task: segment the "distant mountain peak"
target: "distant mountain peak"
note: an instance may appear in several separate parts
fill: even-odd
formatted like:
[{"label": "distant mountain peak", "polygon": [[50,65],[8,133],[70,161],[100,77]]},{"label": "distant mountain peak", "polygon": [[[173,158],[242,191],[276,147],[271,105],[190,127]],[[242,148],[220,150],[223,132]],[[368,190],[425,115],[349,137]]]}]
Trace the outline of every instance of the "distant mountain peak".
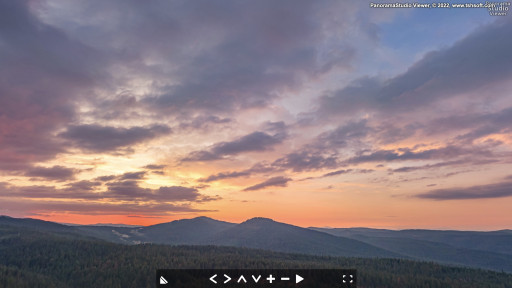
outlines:
[{"label": "distant mountain peak", "polygon": [[260,217],[255,217],[250,219],[249,219],[242,223],[242,224],[246,223],[247,224],[268,223],[278,223],[272,219],[268,218]]},{"label": "distant mountain peak", "polygon": [[196,217],[189,220],[211,220],[218,221],[214,219],[206,216],[200,216]]},{"label": "distant mountain peak", "polygon": [[[178,219],[167,223],[178,222],[186,221],[185,222],[193,221],[191,222],[204,221],[220,221],[206,216],[199,216],[197,217],[192,218],[188,218]],[[162,224],[161,222],[160,224]]]}]

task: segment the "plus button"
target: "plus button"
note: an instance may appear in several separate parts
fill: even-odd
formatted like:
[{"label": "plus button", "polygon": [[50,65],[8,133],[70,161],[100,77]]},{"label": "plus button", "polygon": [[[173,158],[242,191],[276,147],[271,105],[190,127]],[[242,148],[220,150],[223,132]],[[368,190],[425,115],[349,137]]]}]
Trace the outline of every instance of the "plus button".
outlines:
[{"label": "plus button", "polygon": [[268,278],[266,278],[269,282],[271,285],[273,281],[277,279],[273,277],[271,273]]}]

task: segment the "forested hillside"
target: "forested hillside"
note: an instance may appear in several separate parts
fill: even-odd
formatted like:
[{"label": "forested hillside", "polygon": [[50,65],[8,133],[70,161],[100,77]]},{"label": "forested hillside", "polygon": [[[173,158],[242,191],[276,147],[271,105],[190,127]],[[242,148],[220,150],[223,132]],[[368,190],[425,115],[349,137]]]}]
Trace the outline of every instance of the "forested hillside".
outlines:
[{"label": "forested hillside", "polygon": [[161,268],[354,268],[358,269],[360,287],[512,287],[512,274],[462,268],[449,267],[436,264],[395,259],[372,259],[312,256],[281,253],[250,249],[206,246],[127,245],[123,245],[88,239],[75,235],[44,232],[8,226],[0,226],[0,287],[153,287],[156,269]]}]

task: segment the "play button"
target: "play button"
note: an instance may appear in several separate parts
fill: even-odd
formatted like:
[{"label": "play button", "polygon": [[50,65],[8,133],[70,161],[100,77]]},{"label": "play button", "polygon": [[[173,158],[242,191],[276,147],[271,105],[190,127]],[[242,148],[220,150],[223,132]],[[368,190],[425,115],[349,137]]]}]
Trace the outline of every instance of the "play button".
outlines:
[{"label": "play button", "polygon": [[297,274],[296,275],[296,279],[295,277],[296,283],[298,283],[304,280],[305,279]]}]

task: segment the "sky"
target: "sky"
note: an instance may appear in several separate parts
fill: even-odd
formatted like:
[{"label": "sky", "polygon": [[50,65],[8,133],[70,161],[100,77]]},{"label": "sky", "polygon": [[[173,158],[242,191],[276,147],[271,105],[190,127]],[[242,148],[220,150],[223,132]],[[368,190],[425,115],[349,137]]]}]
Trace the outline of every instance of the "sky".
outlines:
[{"label": "sky", "polygon": [[147,225],[200,216],[238,223],[254,217],[265,217],[300,226],[487,230],[512,229],[512,16],[490,16],[487,9],[371,9],[367,1],[269,1],[178,1],[88,1],[24,0],[0,2],[0,215],[34,218],[66,223],[117,223]]}]

